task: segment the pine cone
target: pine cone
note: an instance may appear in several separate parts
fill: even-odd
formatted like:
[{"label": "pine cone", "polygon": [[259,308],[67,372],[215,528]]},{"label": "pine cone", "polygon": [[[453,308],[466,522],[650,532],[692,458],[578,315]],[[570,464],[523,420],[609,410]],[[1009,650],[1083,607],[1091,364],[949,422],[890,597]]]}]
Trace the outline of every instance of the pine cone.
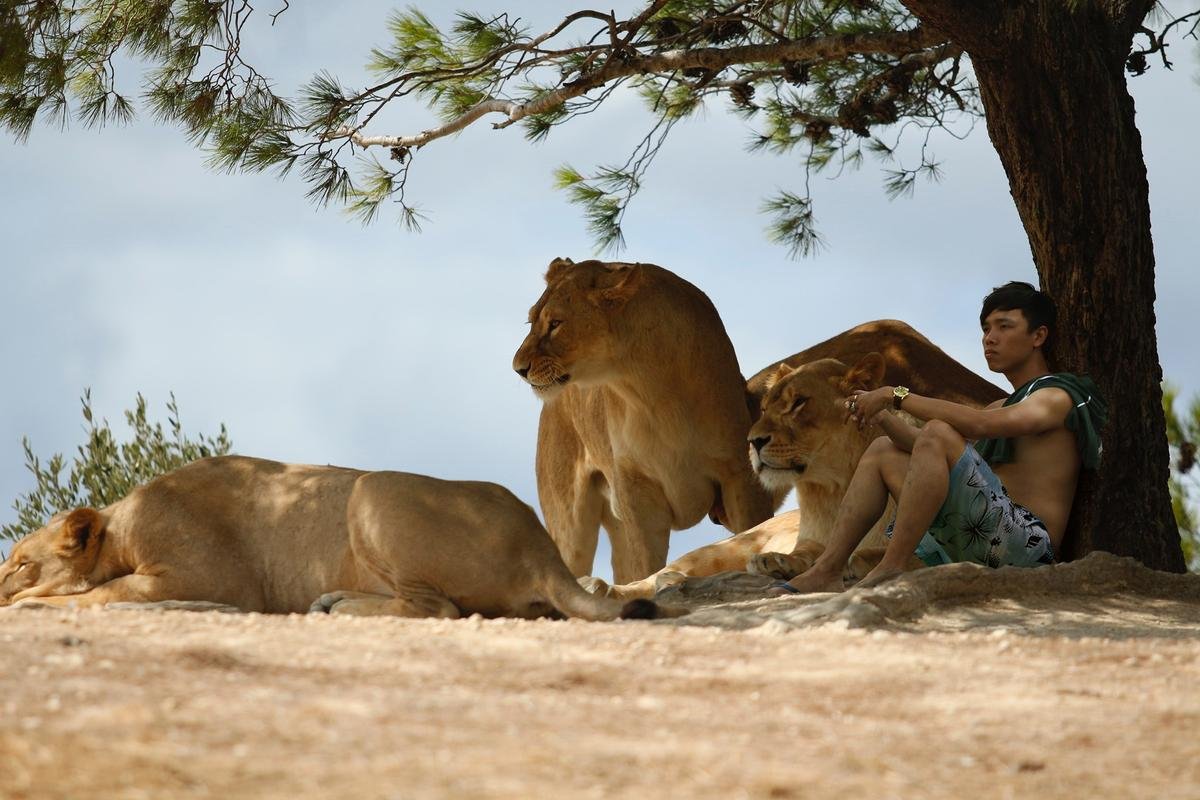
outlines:
[{"label": "pine cone", "polygon": [[741,107],[747,108],[752,105],[752,101],[755,91],[754,87],[748,83],[739,83],[730,87],[729,91],[732,101],[737,105]]},{"label": "pine cone", "polygon": [[790,83],[794,85],[800,85],[807,84],[809,80],[809,68],[807,63],[791,61],[784,61],[782,64],[784,77]]},{"label": "pine cone", "polygon": [[821,120],[814,120],[805,125],[804,135],[814,143],[819,144],[829,139],[830,127],[829,123]]}]

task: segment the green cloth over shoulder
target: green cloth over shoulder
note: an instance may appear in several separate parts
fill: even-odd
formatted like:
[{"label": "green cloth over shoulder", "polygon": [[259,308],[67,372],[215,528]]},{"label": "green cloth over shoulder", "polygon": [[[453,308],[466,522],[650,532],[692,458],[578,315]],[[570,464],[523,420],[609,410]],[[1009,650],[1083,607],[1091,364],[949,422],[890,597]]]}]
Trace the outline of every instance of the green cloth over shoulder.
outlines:
[{"label": "green cloth over shoulder", "polygon": [[[1069,373],[1055,373],[1033,379],[1020,387],[1004,401],[1004,407],[1013,405],[1023,400],[1035,391],[1044,388],[1060,388],[1069,394],[1075,405],[1068,414],[1065,422],[1067,429],[1075,432],[1083,467],[1090,470],[1098,469],[1101,453],[1100,432],[1107,418],[1107,407],[1095,384],[1090,378]],[[976,440],[974,447],[990,465],[1011,462],[1013,458],[1014,441],[1010,438]]]}]

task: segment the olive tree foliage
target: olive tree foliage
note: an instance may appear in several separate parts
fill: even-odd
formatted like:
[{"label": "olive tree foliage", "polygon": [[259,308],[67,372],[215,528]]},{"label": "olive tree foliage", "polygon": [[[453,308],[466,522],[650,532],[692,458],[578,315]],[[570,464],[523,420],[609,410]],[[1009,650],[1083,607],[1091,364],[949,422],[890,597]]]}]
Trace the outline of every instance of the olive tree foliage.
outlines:
[{"label": "olive tree foliage", "polygon": [[148,418],[146,400],[138,393],[134,410],[125,410],[125,419],[131,434],[129,441],[119,444],[107,420],[96,421],[92,410],[90,390],[85,390],[81,402],[87,441],[78,448],[69,470],[62,454],[53,454],[45,464],[35,455],[28,439],[23,440],[26,467],[35,479],[36,488],[17,498],[13,505],[18,515],[16,523],[0,527],[0,539],[15,540],[43,526],[48,518],[59,511],[86,506],[100,508],[123,497],[137,486],[199,458],[227,454],[232,446],[223,423],[216,437],[204,436],[191,440],[183,433],[178,406],[173,393],[167,405],[169,434],[160,423],[151,423]]},{"label": "olive tree foliage", "polygon": [[[289,9],[285,0],[260,13],[249,0],[32,0],[3,4],[0,19],[0,122],[18,137],[27,137],[39,117],[64,123],[72,113],[89,126],[128,120],[134,113],[133,90],[156,119],[180,125],[211,154],[211,165],[221,170],[300,172],[315,202],[339,204],[369,222],[389,200],[397,203],[403,224],[419,228],[422,212],[404,194],[410,169],[421,148],[486,118],[499,130],[518,124],[530,140],[542,140],[559,126],[594,110],[622,85],[642,94],[649,112],[646,134],[624,163],[556,170],[557,185],[581,206],[599,246],[620,248],[624,214],[672,126],[718,95],[751,126],[750,149],[792,155],[804,168],[797,187],[765,199],[772,237],[797,254],[809,254],[820,244],[806,178],[815,170],[856,167],[869,155],[887,162],[885,189],[894,196],[911,192],[918,177],[937,178],[940,167],[927,146],[932,131],[963,134],[980,112],[974,76],[963,51],[937,30],[920,23],[901,0],[651,0],[629,14],[580,8],[546,30],[535,30],[510,13],[460,13],[445,31],[416,8],[394,12],[388,24],[389,38],[369,52],[374,84],[350,87],[331,74],[318,73],[293,97],[282,96],[242,53],[242,34],[254,13],[275,19]],[[1148,57],[1158,53],[1166,66],[1166,38],[1173,31],[1195,37],[1197,14],[1150,17],[1127,64],[1131,74],[1146,70]],[[438,114],[440,125],[424,131],[379,131],[380,112],[405,97],[423,100]],[[114,58],[123,51],[150,65],[140,90],[118,82]],[[917,138],[906,159],[897,158],[899,141],[906,136]]]},{"label": "olive tree foliage", "polygon": [[1172,507],[1180,533],[1185,560],[1192,571],[1200,571],[1200,512],[1196,509],[1200,503],[1200,473],[1197,469],[1197,446],[1200,441],[1200,394],[1193,397],[1185,412],[1181,413],[1176,410],[1175,405],[1179,391],[1167,382],[1163,391],[1163,405],[1171,457],[1171,475],[1169,485]]}]

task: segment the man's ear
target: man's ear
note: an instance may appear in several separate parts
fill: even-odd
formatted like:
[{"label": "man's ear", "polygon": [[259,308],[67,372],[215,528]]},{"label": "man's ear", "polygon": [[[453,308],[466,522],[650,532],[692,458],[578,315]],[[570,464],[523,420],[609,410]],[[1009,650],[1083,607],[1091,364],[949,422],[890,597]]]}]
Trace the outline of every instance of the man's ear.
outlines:
[{"label": "man's ear", "polygon": [[884,375],[886,366],[883,356],[877,352],[873,352],[866,355],[850,368],[839,382],[837,387],[845,394],[855,390],[869,391],[880,386]]},{"label": "man's ear", "polygon": [[1049,335],[1049,331],[1047,325],[1042,325],[1033,330],[1033,335],[1034,339],[1032,344],[1036,347],[1042,347],[1048,339]]},{"label": "man's ear", "polygon": [[62,521],[56,540],[55,550],[62,556],[73,556],[82,554],[98,546],[103,528],[103,522],[98,512],[91,508],[81,508],[73,511]]},{"label": "man's ear", "polygon": [[570,268],[574,266],[574,262],[568,258],[557,257],[550,262],[545,275],[545,281],[547,285],[551,285],[561,279]]},{"label": "man's ear", "polygon": [[785,379],[795,372],[797,368],[793,369],[785,363],[781,363],[777,367],[766,379],[764,387],[765,391],[769,391],[775,385],[782,380]]},{"label": "man's ear", "polygon": [[637,293],[644,281],[644,269],[642,264],[620,264],[618,265],[605,265],[606,272],[597,281],[598,286],[592,293],[593,302],[610,310],[618,309]]}]

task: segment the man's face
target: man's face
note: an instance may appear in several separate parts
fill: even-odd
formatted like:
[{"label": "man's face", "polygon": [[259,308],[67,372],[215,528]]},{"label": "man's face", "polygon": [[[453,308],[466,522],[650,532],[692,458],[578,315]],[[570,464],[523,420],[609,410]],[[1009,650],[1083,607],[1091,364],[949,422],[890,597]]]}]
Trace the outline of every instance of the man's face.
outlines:
[{"label": "man's face", "polygon": [[1018,309],[1004,310],[997,309],[990,313],[982,322],[984,356],[990,370],[1003,373],[1020,364],[1030,356],[1036,348],[1044,344],[1047,333],[1045,326],[1040,326],[1032,330],[1023,311]]}]

